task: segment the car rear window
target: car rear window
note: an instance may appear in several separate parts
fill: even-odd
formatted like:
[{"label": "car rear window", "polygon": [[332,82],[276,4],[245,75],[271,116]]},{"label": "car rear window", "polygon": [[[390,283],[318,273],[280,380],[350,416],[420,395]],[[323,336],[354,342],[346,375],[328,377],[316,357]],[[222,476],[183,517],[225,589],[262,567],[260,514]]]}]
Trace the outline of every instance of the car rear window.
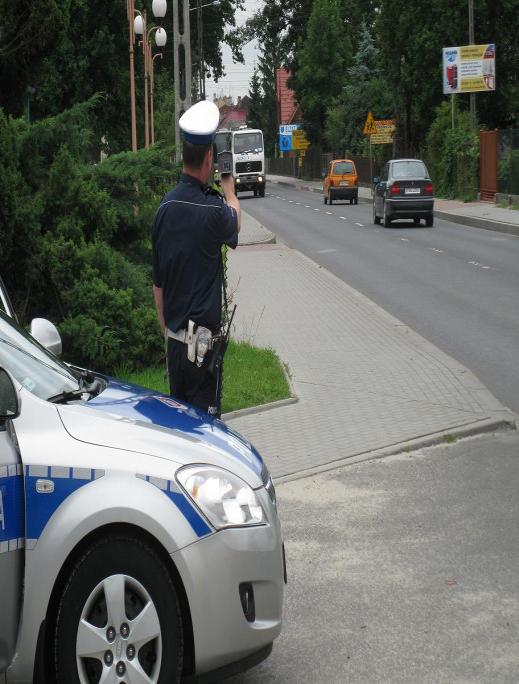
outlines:
[{"label": "car rear window", "polygon": [[399,161],[392,164],[392,176],[395,178],[428,178],[428,172],[423,162],[419,161]]},{"label": "car rear window", "polygon": [[339,175],[346,174],[354,172],[354,167],[353,162],[349,161],[342,161],[334,163],[333,172],[334,175]]}]

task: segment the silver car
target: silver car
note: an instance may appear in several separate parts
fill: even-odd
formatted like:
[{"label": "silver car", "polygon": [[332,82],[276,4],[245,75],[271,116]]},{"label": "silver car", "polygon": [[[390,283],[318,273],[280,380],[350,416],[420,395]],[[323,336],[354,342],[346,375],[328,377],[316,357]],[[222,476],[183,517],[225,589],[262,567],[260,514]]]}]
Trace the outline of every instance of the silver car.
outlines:
[{"label": "silver car", "polygon": [[[251,445],[222,422],[167,396],[64,364],[16,324],[5,291],[0,297],[0,683],[55,682],[59,684],[131,684],[216,681],[252,666],[268,656],[281,627],[285,564],[274,489],[266,465]],[[42,341],[59,351],[59,336],[53,325],[40,319],[32,328]]]}]

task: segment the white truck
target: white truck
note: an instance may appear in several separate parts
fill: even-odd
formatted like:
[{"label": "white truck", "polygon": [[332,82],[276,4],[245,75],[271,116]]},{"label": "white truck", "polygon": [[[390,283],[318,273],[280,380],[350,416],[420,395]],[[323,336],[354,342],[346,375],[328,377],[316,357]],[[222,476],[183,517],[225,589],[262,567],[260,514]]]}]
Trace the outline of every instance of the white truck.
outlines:
[{"label": "white truck", "polygon": [[232,154],[232,172],[236,193],[246,191],[253,191],[255,197],[264,197],[266,184],[263,134],[261,130],[248,128],[242,125],[238,130],[222,130],[217,132],[215,138],[215,171],[218,171],[218,155],[224,151]]}]

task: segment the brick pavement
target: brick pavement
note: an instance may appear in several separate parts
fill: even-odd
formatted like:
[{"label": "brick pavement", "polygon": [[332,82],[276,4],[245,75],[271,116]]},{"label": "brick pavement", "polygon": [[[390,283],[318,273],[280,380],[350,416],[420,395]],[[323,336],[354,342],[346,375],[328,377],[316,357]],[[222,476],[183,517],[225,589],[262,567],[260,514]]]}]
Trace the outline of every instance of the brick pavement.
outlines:
[{"label": "brick pavement", "polygon": [[233,335],[261,346],[271,346],[289,367],[294,391],[299,398],[298,403],[264,412],[230,419],[229,424],[248,438],[263,455],[273,475],[278,478],[386,447],[447,430],[453,431],[504,415],[513,418],[472,373],[358,292],[298,252],[281,245],[240,247],[229,256],[230,285],[238,307]]}]

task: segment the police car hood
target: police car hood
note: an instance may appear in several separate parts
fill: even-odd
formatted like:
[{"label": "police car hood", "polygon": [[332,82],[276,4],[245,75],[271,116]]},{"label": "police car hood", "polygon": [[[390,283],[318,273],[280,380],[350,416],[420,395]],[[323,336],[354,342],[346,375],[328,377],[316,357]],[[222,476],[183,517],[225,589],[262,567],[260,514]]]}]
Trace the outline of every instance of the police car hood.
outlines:
[{"label": "police car hood", "polygon": [[[74,438],[80,441],[121,450],[121,458],[124,458],[123,451],[137,452],[165,459],[180,465],[191,463],[204,463],[222,467],[235,473],[254,487],[261,486],[264,479],[264,466],[261,457],[251,444],[221,421],[211,417],[206,413],[166,395],[109,378],[108,387],[98,396],[87,402],[59,406],[58,410],[65,429]],[[169,464],[165,476],[170,472]]]}]

